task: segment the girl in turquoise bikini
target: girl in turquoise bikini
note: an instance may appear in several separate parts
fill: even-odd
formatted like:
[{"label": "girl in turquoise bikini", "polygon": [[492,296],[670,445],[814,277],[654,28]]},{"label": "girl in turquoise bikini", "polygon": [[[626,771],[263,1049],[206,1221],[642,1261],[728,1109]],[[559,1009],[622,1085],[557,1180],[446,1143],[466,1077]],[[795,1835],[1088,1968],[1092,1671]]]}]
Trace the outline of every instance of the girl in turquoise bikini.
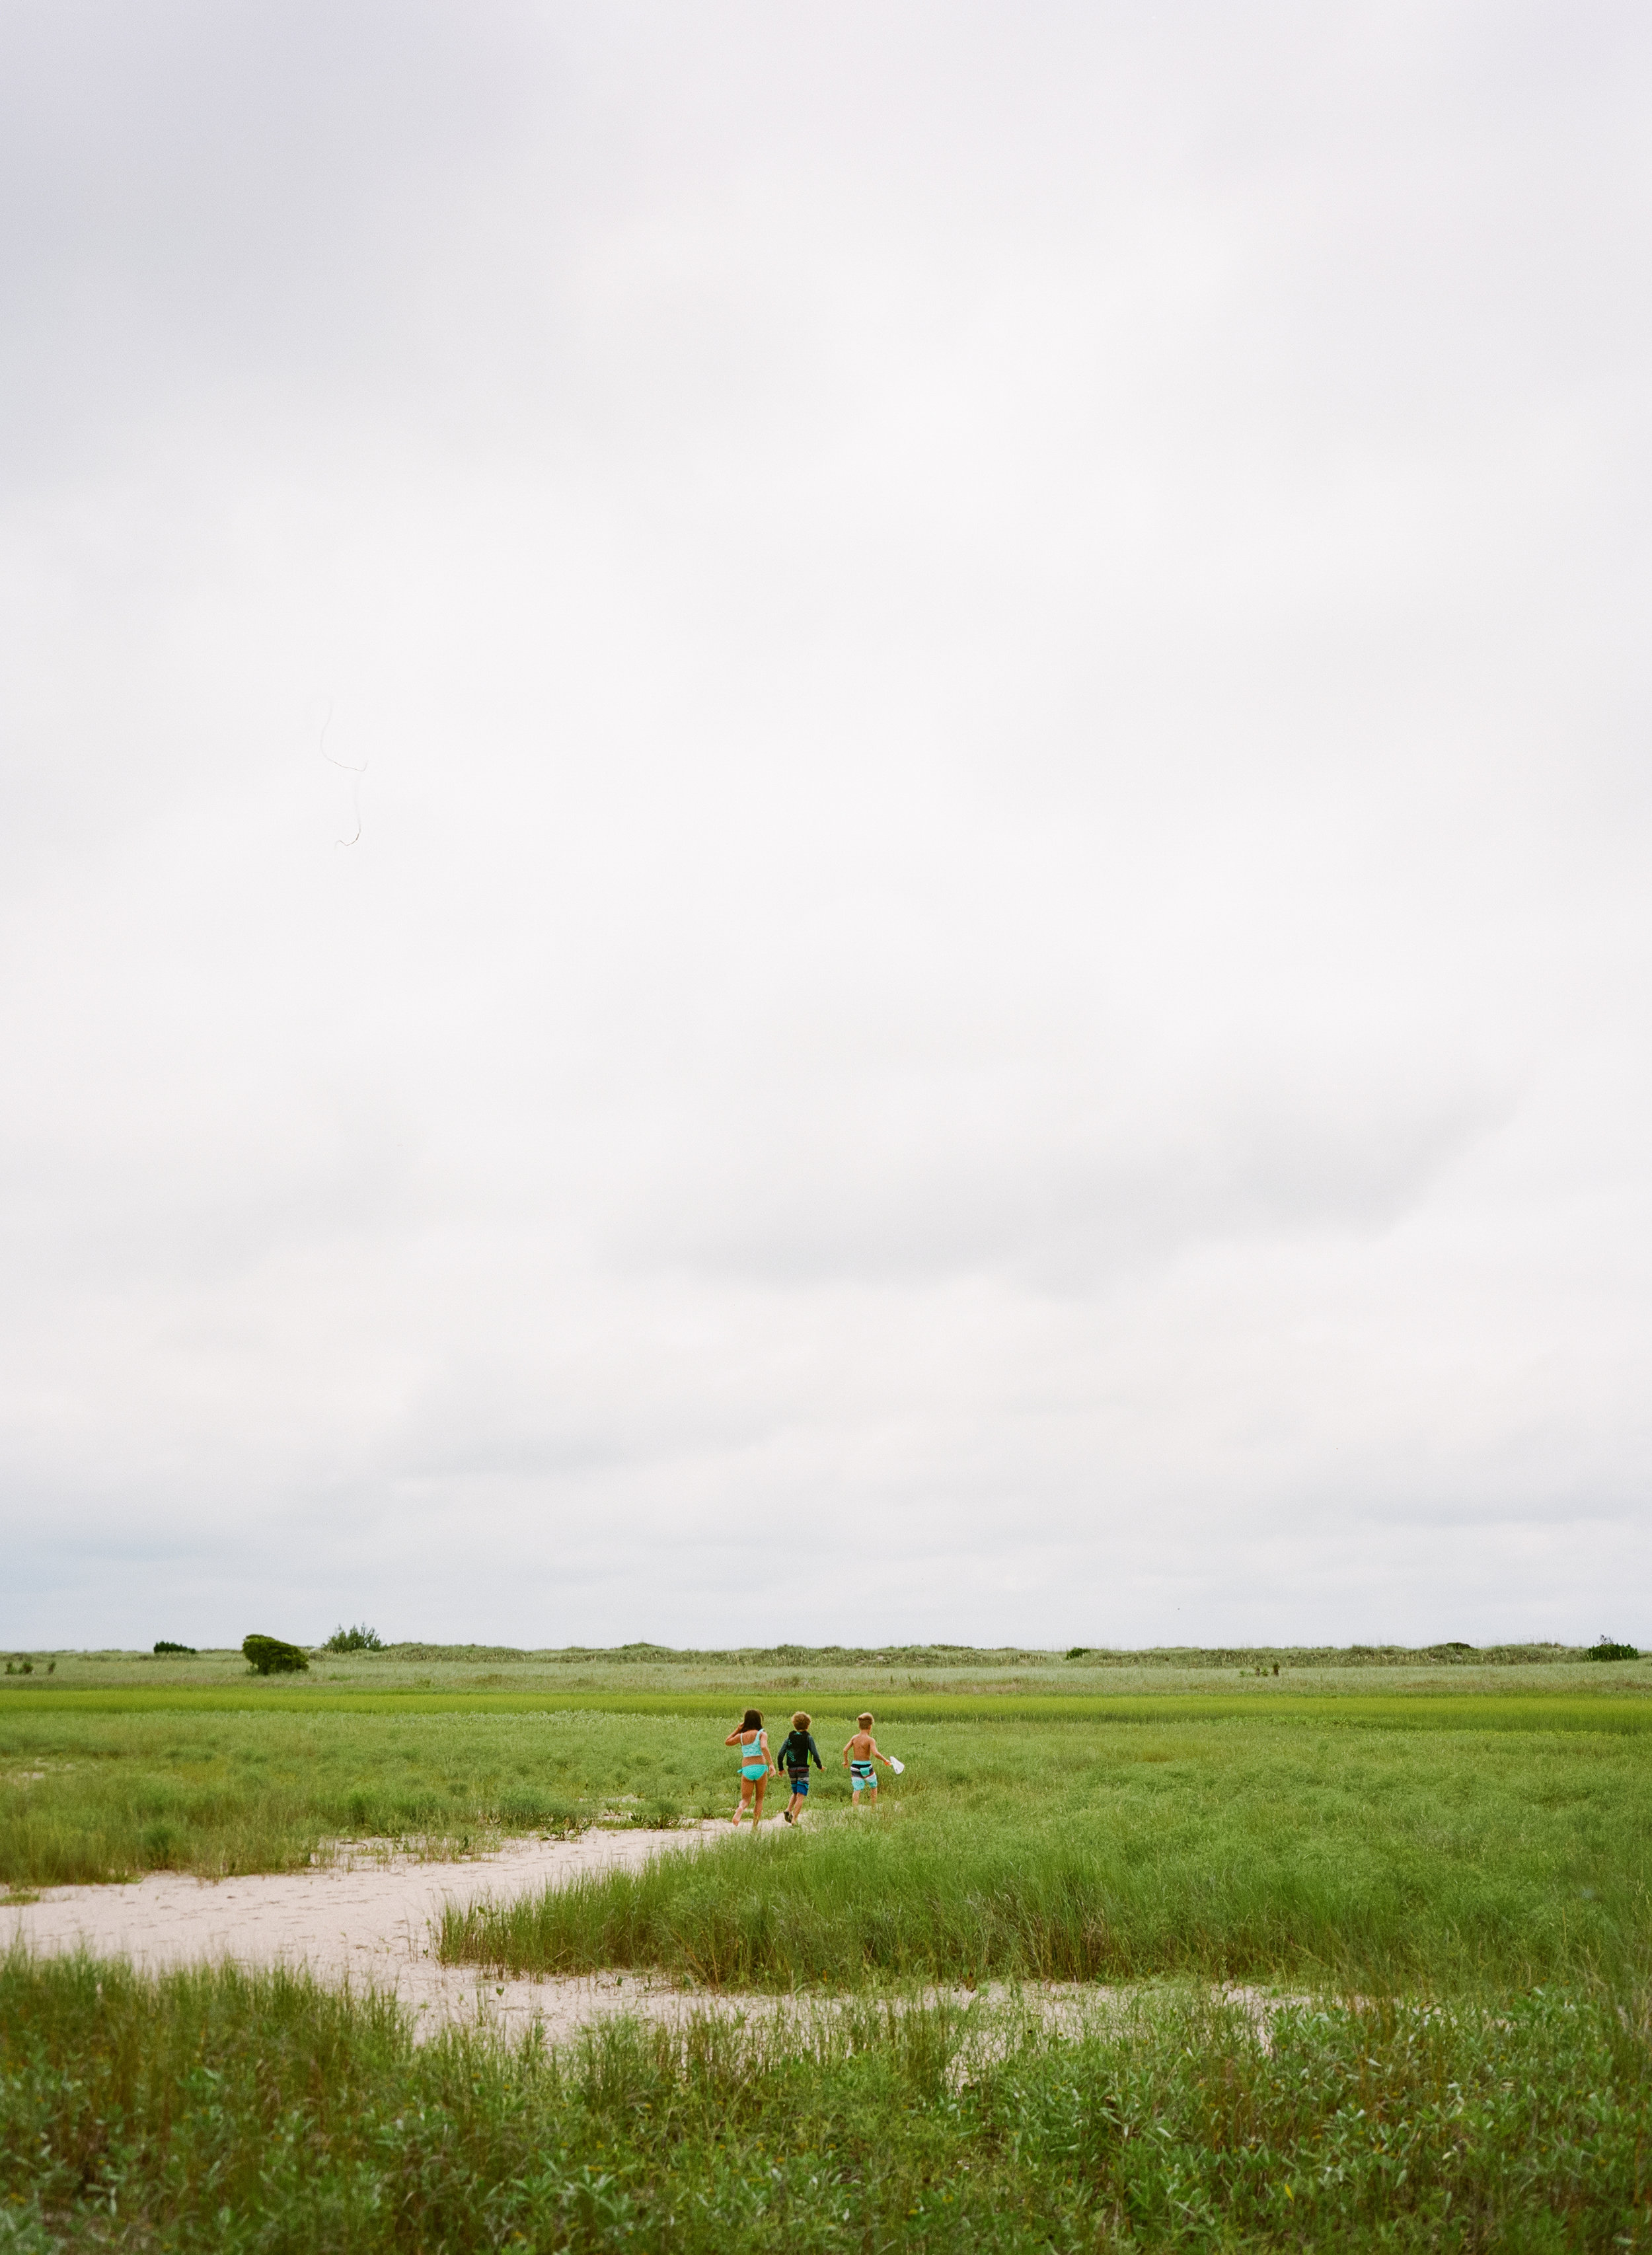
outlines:
[{"label": "girl in turquoise bikini", "polygon": [[726,1739],[726,1745],[741,1748],[741,1800],[732,1821],[737,1827],[748,1807],[753,1808],[754,1830],[761,1822],[764,1788],[773,1768],[761,1711],[748,1708],[742,1725]]}]

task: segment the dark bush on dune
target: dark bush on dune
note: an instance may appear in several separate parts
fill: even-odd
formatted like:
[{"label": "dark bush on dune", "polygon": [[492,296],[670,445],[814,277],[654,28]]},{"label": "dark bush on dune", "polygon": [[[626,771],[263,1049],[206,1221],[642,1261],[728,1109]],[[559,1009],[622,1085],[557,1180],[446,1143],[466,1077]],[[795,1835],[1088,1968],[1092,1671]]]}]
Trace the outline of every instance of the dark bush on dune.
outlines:
[{"label": "dark bush on dune", "polygon": [[1637,1648],[1629,1644],[1613,1641],[1603,1635],[1587,1653],[1586,1656],[1592,1661],[1604,1661],[1636,1659],[1640,1656]]},{"label": "dark bush on dune", "polygon": [[256,1673],[264,1675],[278,1673],[307,1671],[309,1663],[305,1653],[299,1647],[284,1640],[263,1635],[250,1634],[243,1639],[243,1651]]},{"label": "dark bush on dune", "polygon": [[327,1640],[323,1648],[329,1653],[342,1654],[363,1651],[378,1652],[384,1650],[383,1642],[376,1630],[365,1625],[358,1625],[347,1629],[341,1625]]},{"label": "dark bush on dune", "polygon": [[180,1642],[162,1639],[156,1641],[153,1647],[154,1655],[172,1654],[195,1656],[197,1649]]}]

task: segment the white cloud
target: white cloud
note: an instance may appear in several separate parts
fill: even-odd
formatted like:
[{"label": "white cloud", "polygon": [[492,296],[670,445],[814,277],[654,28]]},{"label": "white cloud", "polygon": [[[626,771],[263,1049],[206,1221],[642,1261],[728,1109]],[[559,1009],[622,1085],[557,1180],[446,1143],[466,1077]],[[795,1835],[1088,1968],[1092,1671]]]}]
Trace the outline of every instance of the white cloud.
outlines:
[{"label": "white cloud", "polygon": [[[341,1615],[411,1633],[528,1639],[934,1634],[1070,1640],[1620,1632],[1646,1538],[1648,797],[1644,611],[1648,33],[1638,14],[1436,10],[848,10],[328,11],[258,25],[217,11],[25,10],[7,25],[0,593],[9,626],[0,857],[0,1452],[13,1638],[319,1633]],[[810,1532],[810,1572],[747,1574],[746,1530]]]}]

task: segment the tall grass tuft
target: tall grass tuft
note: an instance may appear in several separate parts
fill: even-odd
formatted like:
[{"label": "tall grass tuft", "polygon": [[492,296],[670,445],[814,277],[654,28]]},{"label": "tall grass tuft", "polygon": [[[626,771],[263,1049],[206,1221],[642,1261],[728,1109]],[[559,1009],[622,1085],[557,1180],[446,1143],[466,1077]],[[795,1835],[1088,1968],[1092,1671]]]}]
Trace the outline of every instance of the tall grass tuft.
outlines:
[{"label": "tall grass tuft", "polygon": [[1363,1854],[1346,1838],[1318,1851],[1297,1835],[1269,1845],[1243,1832],[1142,1835],[1072,1823],[1029,1823],[1018,1810],[1014,1823],[938,1813],[887,1825],[848,1821],[812,1835],[721,1841],[698,1855],[663,1854],[639,1869],[592,1873],[508,1900],[447,1907],[439,1954],[517,1973],[581,1973],[608,1966],[650,1968],[715,1987],[851,1987],[889,1978],[1114,1980],[1170,1974],[1307,1979],[1370,1991],[1508,1985],[1606,1968],[1626,1976],[1644,1963],[1645,1891],[1629,1886],[1585,1902],[1560,1896],[1539,1871],[1431,1854]]}]

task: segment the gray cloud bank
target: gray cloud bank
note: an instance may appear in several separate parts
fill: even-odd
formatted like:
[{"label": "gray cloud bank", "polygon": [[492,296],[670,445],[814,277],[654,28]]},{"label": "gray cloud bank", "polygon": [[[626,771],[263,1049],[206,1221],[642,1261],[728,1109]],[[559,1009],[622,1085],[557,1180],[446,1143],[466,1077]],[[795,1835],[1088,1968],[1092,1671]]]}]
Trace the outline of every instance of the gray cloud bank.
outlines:
[{"label": "gray cloud bank", "polygon": [[15,8],[0,32],[0,1635],[18,1642],[320,1632],[365,1612],[387,1632],[533,1640],[898,1635],[1100,1640],[1641,1633],[1648,1535],[1648,432],[1652,32],[1629,8]]}]

